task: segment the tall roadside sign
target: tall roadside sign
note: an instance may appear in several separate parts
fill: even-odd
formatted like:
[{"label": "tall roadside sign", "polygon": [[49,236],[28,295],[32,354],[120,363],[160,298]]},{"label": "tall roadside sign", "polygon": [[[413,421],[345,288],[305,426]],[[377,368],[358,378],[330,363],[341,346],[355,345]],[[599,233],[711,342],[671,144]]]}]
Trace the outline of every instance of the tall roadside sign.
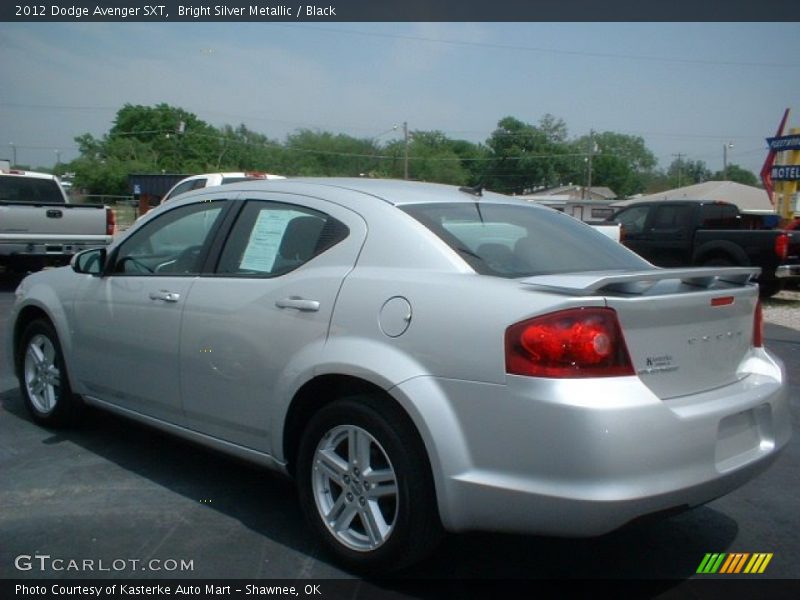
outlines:
[{"label": "tall roadside sign", "polygon": [[798,194],[798,182],[800,182],[800,129],[792,128],[788,135],[784,135],[784,131],[789,112],[787,107],[775,136],[767,139],[769,150],[767,157],[761,171],[761,178],[771,202],[782,219],[791,220],[796,216],[800,216],[800,194]]}]

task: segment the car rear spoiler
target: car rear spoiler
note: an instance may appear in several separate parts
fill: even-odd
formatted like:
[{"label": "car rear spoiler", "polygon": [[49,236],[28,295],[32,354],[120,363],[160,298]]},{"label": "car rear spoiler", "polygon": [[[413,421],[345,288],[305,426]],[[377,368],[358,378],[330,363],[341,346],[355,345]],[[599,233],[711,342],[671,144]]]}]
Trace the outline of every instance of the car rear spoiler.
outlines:
[{"label": "car rear spoiler", "polygon": [[700,268],[679,268],[665,269],[657,268],[639,271],[611,273],[605,272],[595,272],[534,276],[519,280],[521,284],[544,288],[548,290],[579,295],[591,295],[603,292],[614,292],[632,294],[643,294],[658,282],[666,280],[679,280],[686,285],[708,289],[718,282],[743,286],[760,273],[761,269],[757,267],[702,267]]}]

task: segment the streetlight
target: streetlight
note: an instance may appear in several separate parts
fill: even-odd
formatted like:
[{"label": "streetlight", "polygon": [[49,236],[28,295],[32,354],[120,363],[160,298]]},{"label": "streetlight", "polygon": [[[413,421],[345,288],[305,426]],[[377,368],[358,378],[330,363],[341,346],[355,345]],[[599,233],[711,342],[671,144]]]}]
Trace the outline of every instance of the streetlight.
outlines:
[{"label": "streetlight", "polygon": [[723,144],[723,180],[727,180],[727,152],[729,148],[733,148],[734,146],[733,142]]}]

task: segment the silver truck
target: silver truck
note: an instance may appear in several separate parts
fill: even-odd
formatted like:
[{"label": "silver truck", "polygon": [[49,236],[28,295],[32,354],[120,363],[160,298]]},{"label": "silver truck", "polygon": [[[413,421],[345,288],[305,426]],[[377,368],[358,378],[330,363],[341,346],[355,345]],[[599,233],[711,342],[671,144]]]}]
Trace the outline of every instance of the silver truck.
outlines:
[{"label": "silver truck", "polygon": [[23,272],[40,269],[48,265],[66,265],[73,254],[88,248],[108,245],[112,242],[115,226],[114,214],[110,208],[102,205],[71,204],[57,178],[51,174],[3,168],[0,172],[0,266],[15,272]]}]

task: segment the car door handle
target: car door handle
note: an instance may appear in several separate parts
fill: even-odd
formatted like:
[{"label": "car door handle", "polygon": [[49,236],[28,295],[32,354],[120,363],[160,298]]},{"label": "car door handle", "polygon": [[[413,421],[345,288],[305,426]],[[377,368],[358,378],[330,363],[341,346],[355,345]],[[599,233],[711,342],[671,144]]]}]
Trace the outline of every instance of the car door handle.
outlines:
[{"label": "car door handle", "polygon": [[180,293],[171,292],[164,290],[156,292],[151,292],[148,297],[152,300],[160,300],[173,303],[178,301],[180,298]]},{"label": "car door handle", "polygon": [[320,304],[318,301],[305,299],[298,297],[291,297],[289,298],[280,299],[275,302],[275,305],[279,308],[290,308],[306,312],[315,312],[319,310]]}]

